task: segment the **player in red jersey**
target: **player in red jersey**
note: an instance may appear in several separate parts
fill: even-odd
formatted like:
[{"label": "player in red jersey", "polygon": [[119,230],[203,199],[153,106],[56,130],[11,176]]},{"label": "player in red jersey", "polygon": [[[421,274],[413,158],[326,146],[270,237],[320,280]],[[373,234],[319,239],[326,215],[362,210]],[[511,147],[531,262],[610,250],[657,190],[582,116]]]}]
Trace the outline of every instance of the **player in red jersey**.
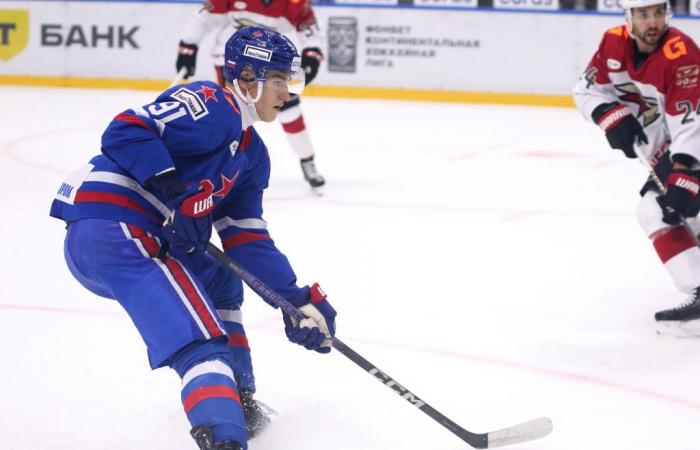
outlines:
[{"label": "player in red jersey", "polygon": [[[700,261],[700,250],[692,235],[700,232],[700,222],[696,217],[699,209],[700,169],[700,51],[691,38],[677,29],[669,26],[671,12],[669,3],[662,0],[621,0],[625,12],[626,24],[608,30],[584,73],[575,86],[573,94],[577,106],[584,117],[602,128],[611,147],[622,151],[630,159],[640,154],[649,161],[654,171],[668,188],[664,194],[650,178],[641,189],[642,198],[637,209],[637,218],[678,289],[689,294],[688,300],[677,308],[656,312],[655,319],[659,322],[677,321],[683,325],[700,323]],[[681,224],[681,218],[687,219],[688,229]]]},{"label": "player in red jersey", "polygon": [[[301,56],[307,84],[315,78],[323,59],[320,32],[311,4],[311,0],[205,0],[204,5],[188,17],[187,23],[178,50],[176,70],[186,69],[185,79],[194,75],[199,44],[210,31],[217,30],[213,53],[219,83],[222,84],[222,68],[224,64],[224,46],[227,39],[235,30],[245,26],[254,25],[276,30],[291,39],[297,47],[302,49]],[[316,192],[320,192],[325,180],[316,169],[314,158],[315,151],[301,111],[299,96],[293,94],[291,100],[286,102],[280,111],[279,120],[287,135],[290,145],[299,158],[304,178]]]}]

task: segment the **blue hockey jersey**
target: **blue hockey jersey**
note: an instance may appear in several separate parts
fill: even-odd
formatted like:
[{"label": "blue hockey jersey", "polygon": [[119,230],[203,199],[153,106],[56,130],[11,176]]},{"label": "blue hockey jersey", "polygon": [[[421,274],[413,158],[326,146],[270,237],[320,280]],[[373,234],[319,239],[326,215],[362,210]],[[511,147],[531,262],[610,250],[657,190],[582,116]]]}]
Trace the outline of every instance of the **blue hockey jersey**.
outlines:
[{"label": "blue hockey jersey", "polygon": [[101,154],[92,158],[88,164],[74,173],[62,183],[51,206],[50,215],[70,222],[85,218],[109,219],[139,226],[160,237],[161,226],[169,212],[162,194],[143,186],[149,178],[175,169],[179,179],[187,185],[206,183],[212,186],[214,203],[213,220],[226,252],[269,286],[296,306],[305,303],[308,288],[299,289],[296,284],[296,277],[287,259],[276,247],[269,235],[262,213],[263,192],[269,182],[270,162],[267,148],[252,126],[243,131],[240,109],[232,92],[211,82],[205,81],[172,87],[164,92],[153,102],[142,107],[126,110],[115,117],[103,133]]}]

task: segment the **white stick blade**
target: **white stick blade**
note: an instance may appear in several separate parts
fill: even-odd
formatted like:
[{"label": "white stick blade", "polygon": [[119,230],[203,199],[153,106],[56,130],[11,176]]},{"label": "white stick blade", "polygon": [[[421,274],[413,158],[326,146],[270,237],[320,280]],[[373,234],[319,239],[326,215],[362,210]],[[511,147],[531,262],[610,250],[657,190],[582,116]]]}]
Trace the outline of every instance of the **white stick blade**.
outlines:
[{"label": "white stick blade", "polygon": [[536,419],[516,425],[500,430],[488,433],[488,448],[504,446],[533,440],[541,438],[551,433],[553,429],[553,424],[550,418],[545,417],[541,417]]}]

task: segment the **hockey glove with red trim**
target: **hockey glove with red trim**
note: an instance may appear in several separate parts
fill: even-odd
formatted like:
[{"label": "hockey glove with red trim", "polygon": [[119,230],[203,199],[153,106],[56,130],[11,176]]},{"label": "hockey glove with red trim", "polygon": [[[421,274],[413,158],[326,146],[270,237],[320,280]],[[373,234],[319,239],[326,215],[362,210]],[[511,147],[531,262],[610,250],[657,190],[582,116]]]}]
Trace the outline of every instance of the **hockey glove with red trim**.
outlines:
[{"label": "hockey glove with red trim", "polygon": [[663,217],[663,221],[670,225],[679,225],[681,217],[693,217],[698,214],[699,208],[697,196],[700,190],[700,181],[697,177],[695,172],[684,169],[672,169],[667,179],[667,189],[666,193],[657,197],[657,201],[662,209]]},{"label": "hockey glove with red trim", "polygon": [[189,253],[194,252],[204,252],[211,236],[212,230],[213,191],[213,185],[205,179],[198,187],[194,185],[187,188],[183,194],[168,203],[168,206],[172,211],[165,221],[162,228],[163,238],[173,247]]},{"label": "hockey glove with red trim", "polygon": [[648,139],[643,128],[639,122],[631,113],[630,109],[625,105],[615,102],[598,106],[594,111],[593,116],[594,121],[605,131],[606,137],[612,149],[621,149],[627,158],[637,158],[634,148],[634,144],[638,141],[641,143],[648,143]]},{"label": "hockey glove with red trim", "polygon": [[320,65],[323,60],[323,55],[320,49],[316,47],[311,47],[303,49],[301,57],[301,65],[305,73],[305,84],[307,85],[317,76]]},{"label": "hockey glove with red trim", "polygon": [[196,63],[198,48],[197,44],[187,44],[181,40],[178,46],[178,54],[176,62],[176,71],[179,72],[181,68],[185,67],[187,71],[184,77],[186,79],[194,75],[196,68]]},{"label": "hockey glove with red trim", "polygon": [[285,326],[285,332],[289,340],[294,343],[304,346],[307,350],[314,350],[321,353],[327,353],[331,351],[332,338],[335,334],[335,318],[337,313],[327,300],[325,294],[316,282],[309,290],[309,298],[308,302],[297,308],[308,318],[299,322],[288,315],[283,313],[283,318]]}]

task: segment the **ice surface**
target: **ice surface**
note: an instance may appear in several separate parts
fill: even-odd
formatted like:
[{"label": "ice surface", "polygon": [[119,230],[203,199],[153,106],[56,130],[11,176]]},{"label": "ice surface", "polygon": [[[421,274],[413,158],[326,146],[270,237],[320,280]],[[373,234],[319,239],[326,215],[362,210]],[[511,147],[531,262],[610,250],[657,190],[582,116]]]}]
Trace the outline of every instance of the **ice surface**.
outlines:
[{"label": "ice surface", "polygon": [[[317,166],[328,181],[325,197],[312,196],[278,123],[258,126],[271,151],[273,171],[264,214],[275,242],[289,257],[302,283],[321,282],[338,312],[338,337],[451,419],[473,432],[491,431],[544,415],[554,419],[553,435],[515,448],[534,450],[695,450],[700,412],[700,341],[656,336],[652,313],[682,301],[635,220],[637,192],[646,175],[642,166],[609,149],[602,133],[569,109],[318,99],[303,100],[304,115],[317,149]],[[10,87],[0,87],[0,174],[2,178],[0,226],[4,273],[0,287],[1,389],[0,450],[123,450],[194,450],[179,400],[179,378],[167,369],[150,372],[140,337],[117,304],[91,295],[70,276],[62,257],[63,224],[47,215],[50,203],[63,177],[99,150],[100,135],[110,119],[123,109],[151,101],[153,92]],[[279,313],[248,292],[244,311],[258,379],[259,397],[279,412],[268,432],[250,444],[250,450],[463,449],[468,446],[336,352],[322,357],[286,342]]]}]

